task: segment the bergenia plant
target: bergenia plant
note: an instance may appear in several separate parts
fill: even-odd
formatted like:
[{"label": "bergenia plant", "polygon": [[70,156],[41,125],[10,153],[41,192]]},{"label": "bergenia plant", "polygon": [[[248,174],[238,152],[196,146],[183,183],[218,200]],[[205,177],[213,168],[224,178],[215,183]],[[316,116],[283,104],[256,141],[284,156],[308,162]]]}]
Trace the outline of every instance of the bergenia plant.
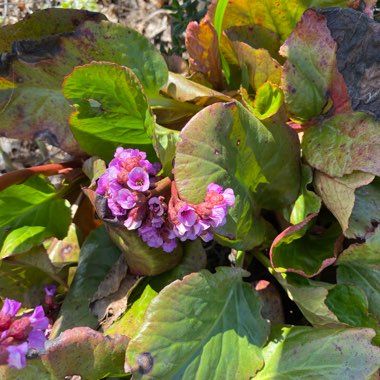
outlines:
[{"label": "bergenia plant", "polygon": [[377,379],[380,362],[380,111],[378,46],[380,27],[373,15],[375,1],[331,1],[219,0],[211,3],[203,19],[190,22],[184,35],[188,59],[185,72],[169,72],[173,57],[164,57],[137,31],[109,22],[101,13],[49,8],[15,24],[0,28],[0,127],[2,135],[58,146],[67,153],[65,162],[50,161],[0,176],[0,379],[64,379],[75,375],[85,379],[125,378],[142,379],[350,379]]}]

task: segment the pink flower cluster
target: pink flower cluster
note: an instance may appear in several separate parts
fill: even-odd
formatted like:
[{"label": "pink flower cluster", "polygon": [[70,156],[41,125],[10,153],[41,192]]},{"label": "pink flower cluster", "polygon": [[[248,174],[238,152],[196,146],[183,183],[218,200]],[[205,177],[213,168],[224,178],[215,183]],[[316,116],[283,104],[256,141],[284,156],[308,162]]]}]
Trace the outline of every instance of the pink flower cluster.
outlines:
[{"label": "pink flower cluster", "polygon": [[26,313],[17,318],[16,315],[21,307],[21,303],[10,299],[6,298],[0,313],[0,364],[8,364],[9,367],[20,369],[26,366],[26,355],[29,350],[43,350],[46,339],[45,335],[45,331],[48,327],[49,321],[44,312],[42,306],[37,306],[32,313]]},{"label": "pink flower cluster", "polygon": [[151,164],[146,158],[146,153],[135,149],[125,149],[118,147],[113,158],[106,171],[99,179],[96,191],[99,195],[106,197],[109,210],[128,230],[136,230],[141,239],[150,247],[161,248],[166,252],[172,252],[177,245],[177,237],[182,241],[195,239],[199,237],[206,241],[212,240],[214,234],[209,230],[225,224],[228,208],[234,206],[235,198],[232,189],[223,190],[223,188],[213,183],[208,186],[206,198],[201,204],[195,205],[182,201],[178,196],[174,181],[172,185],[172,193],[169,202],[161,195],[153,196],[152,192],[159,180],[157,174],[161,168],[160,163]]}]

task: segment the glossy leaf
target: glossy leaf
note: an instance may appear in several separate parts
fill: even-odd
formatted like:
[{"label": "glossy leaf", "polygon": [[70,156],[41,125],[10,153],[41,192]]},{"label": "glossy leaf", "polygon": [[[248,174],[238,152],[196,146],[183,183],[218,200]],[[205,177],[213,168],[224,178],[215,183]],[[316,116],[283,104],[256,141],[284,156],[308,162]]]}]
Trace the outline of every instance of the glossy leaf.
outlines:
[{"label": "glossy leaf", "polygon": [[360,171],[376,175],[380,175],[380,134],[379,123],[369,115],[357,112],[358,113],[342,114],[334,116],[306,130],[303,139],[302,145],[304,157],[311,166],[327,174],[332,177],[341,177],[347,174],[351,174],[355,171]]},{"label": "glossy leaf", "polygon": [[380,233],[378,229],[373,233],[368,235],[365,243],[361,244],[353,244],[340,255],[337,263],[338,267],[337,274],[337,279],[338,283],[343,283],[352,284],[363,290],[368,299],[368,310],[380,321],[380,259],[379,255],[380,245]]},{"label": "glossy leaf", "polygon": [[377,371],[380,360],[380,348],[370,344],[375,332],[371,329],[337,329],[301,327],[295,326],[293,327],[278,327],[273,330],[270,342],[263,350],[265,362],[265,367],[254,379],[261,380],[279,379],[283,380],[304,379],[318,379],[323,378],[331,380],[340,380],[344,378],[361,379],[366,379]]},{"label": "glossy leaf", "polygon": [[304,13],[301,21],[280,49],[280,53],[287,58],[284,68],[282,80],[282,87],[285,93],[285,101],[289,112],[298,120],[305,121],[317,116],[322,113],[323,109],[327,103],[330,88],[334,79],[336,60],[335,54],[336,44],[331,35],[327,26],[324,16],[319,15],[315,10],[309,10]]},{"label": "glossy leaf", "polygon": [[357,172],[338,178],[331,177],[319,171],[316,171],[314,182],[316,190],[329,210],[332,212],[339,222],[344,233],[346,231],[349,225],[349,220],[353,210],[355,202],[355,190],[369,184],[374,179],[373,175],[367,173]]},{"label": "glossy leaf", "polygon": [[136,76],[131,69],[109,63],[94,63],[78,67],[66,78],[63,84],[63,93],[66,98],[77,104],[77,111],[71,115],[70,120],[71,130],[83,150],[90,154],[99,156],[106,159],[111,159],[117,146],[136,147],[144,151],[150,150],[151,140],[147,133],[154,129],[154,120],[149,108],[147,100],[142,87]]},{"label": "glossy leaf", "polygon": [[374,316],[369,314],[368,307],[368,301],[366,295],[363,290],[358,287],[346,284],[337,284],[334,288],[330,289],[327,297],[325,301],[326,304],[329,308],[337,317],[340,321],[354,327],[368,327],[374,329],[378,335],[375,339],[380,346],[380,328],[377,321]]},{"label": "glossy leaf", "polygon": [[[264,226],[257,215],[260,206],[270,209],[291,203],[297,195],[299,187],[299,170],[298,145],[295,134],[283,125],[263,124],[242,107],[241,103],[213,104],[197,114],[181,132],[177,149],[174,173],[179,193],[182,198],[194,204],[202,202],[209,183],[214,182],[225,188],[231,187],[237,196],[235,206],[230,211],[226,226],[216,230],[218,234],[227,238],[224,242],[239,249],[249,249],[262,242]],[[246,167],[251,168],[247,172]]]},{"label": "glossy leaf", "polygon": [[80,255],[78,266],[72,283],[63,303],[57,320],[54,325],[51,333],[51,337],[56,337],[64,330],[78,326],[88,326],[94,328],[98,326],[98,321],[91,312],[89,306],[90,301],[97,288],[121,253],[116,246],[110,240],[104,227],[100,227],[91,233],[82,245]]},{"label": "glossy leaf", "polygon": [[[75,66],[82,65],[94,60],[101,61],[110,61],[130,68],[136,75],[141,82],[147,94],[151,96],[157,96],[160,87],[167,82],[167,68],[163,59],[150,43],[141,35],[135,31],[116,24],[105,22],[96,23],[88,21],[80,25],[73,33],[52,36],[40,41],[25,41],[17,44],[17,54],[7,57],[6,64],[3,68],[2,77],[9,82],[15,83],[15,88],[0,90],[0,107],[3,111],[0,115],[1,132],[9,137],[25,139],[44,138],[54,145],[59,145],[61,149],[74,155],[82,154],[68,127],[68,116],[71,112],[69,104],[64,98],[61,91],[61,86],[64,76],[69,74]],[[48,20],[43,27],[47,28]]]},{"label": "glossy leaf", "polygon": [[164,378],[191,378],[200,377],[210,379],[227,378],[248,378],[254,375],[263,365],[261,349],[267,338],[268,332],[268,323],[260,316],[260,302],[258,296],[253,292],[248,284],[244,284],[241,279],[245,272],[237,268],[219,268],[216,274],[205,271],[188,275],[181,281],[176,281],[165,288],[152,302],[147,311],[146,318],[140,333],[129,343],[127,350],[127,364],[136,379],[153,377]]},{"label": "glossy leaf", "polygon": [[307,277],[312,277],[319,273],[326,267],[333,264],[336,259],[336,246],[337,240],[341,233],[340,227],[336,225],[332,225],[329,229],[321,231],[310,229],[310,223],[317,214],[310,214],[304,221],[296,225],[289,227],[276,237],[271,245],[270,256],[272,264],[276,271],[283,272],[288,271],[297,273]]},{"label": "glossy leaf", "polygon": [[255,97],[253,104],[254,110],[254,114],[258,119],[263,120],[273,116],[278,112],[283,103],[284,96],[282,90],[277,86],[269,82],[266,82],[258,88]]}]

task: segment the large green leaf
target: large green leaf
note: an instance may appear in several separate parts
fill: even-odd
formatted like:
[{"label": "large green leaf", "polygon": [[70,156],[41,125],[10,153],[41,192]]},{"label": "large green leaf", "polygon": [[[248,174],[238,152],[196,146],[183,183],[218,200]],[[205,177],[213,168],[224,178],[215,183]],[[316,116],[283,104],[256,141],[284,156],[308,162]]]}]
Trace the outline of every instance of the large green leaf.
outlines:
[{"label": "large green leaf", "polygon": [[71,130],[83,150],[90,154],[99,156],[109,160],[113,157],[113,153],[118,146],[131,147],[136,147],[143,151],[152,150],[150,137],[146,133],[154,129],[154,120],[141,84],[131,69],[110,63],[94,62],[90,64],[75,68],[73,72],[65,78],[63,85],[63,93],[66,98],[77,105],[77,112],[73,113],[70,118]]},{"label": "large green leaf", "polygon": [[329,290],[325,303],[329,308],[337,317],[340,321],[354,327],[368,327],[374,329],[377,334],[375,340],[379,346],[380,344],[380,330],[379,323],[374,316],[369,313],[368,302],[365,292],[358,287],[346,284],[339,284]]},{"label": "large green leaf", "polygon": [[[157,96],[160,87],[166,83],[168,74],[167,68],[163,59],[150,42],[137,32],[131,29],[105,21],[98,23],[88,21],[80,25],[74,32],[61,35],[56,35],[40,41],[25,41],[17,44],[17,54],[6,56],[4,69],[0,77],[0,82],[6,80],[8,89],[0,90],[0,121],[2,133],[8,136],[29,139],[38,138],[46,138],[52,143],[58,145],[64,150],[75,155],[80,153],[78,145],[68,128],[68,116],[71,111],[69,103],[65,100],[61,91],[61,86],[64,76],[69,74],[75,66],[86,64],[94,60],[113,62],[130,68],[141,82],[148,96]],[[47,18],[44,22],[44,27],[51,22]]]},{"label": "large green leaf", "polygon": [[353,284],[362,289],[368,297],[368,308],[370,312],[380,320],[380,233],[379,228],[373,233],[368,235],[365,243],[361,244],[353,244],[340,255],[336,265],[338,265],[337,276],[338,283],[344,283]]},{"label": "large green leaf", "polygon": [[327,174],[332,177],[341,177],[347,174],[351,174],[355,171],[360,171],[380,176],[380,126],[379,122],[369,115],[359,112],[338,114],[306,130],[302,142],[303,154],[307,162],[313,167]]},{"label": "large green leaf", "polygon": [[294,201],[298,193],[300,180],[299,151],[297,136],[286,125],[263,124],[250,113],[238,102],[218,103],[210,106],[198,113],[181,132],[176,155],[174,173],[179,193],[184,200],[196,204],[203,201],[208,184],[213,182],[225,188],[229,187],[234,190],[236,197],[235,207],[230,210],[226,226],[216,230],[218,234],[227,238],[224,242],[240,249],[249,249],[263,241],[263,224],[257,215],[260,207],[271,209],[287,205]]},{"label": "large green leaf", "polygon": [[260,315],[260,301],[258,295],[254,293],[248,284],[243,283],[241,277],[247,273],[238,268],[226,268],[220,267],[215,274],[205,271],[188,275],[181,281],[175,281],[164,289],[152,302],[146,313],[146,319],[140,332],[129,344],[127,350],[127,364],[132,371],[135,378],[200,379],[218,379],[222,378],[247,379],[255,374],[264,364],[261,355],[261,348],[268,337],[268,323]]},{"label": "large green leaf", "polygon": [[270,342],[263,350],[265,365],[264,369],[256,375],[255,380],[270,380],[319,379],[338,380],[347,379],[364,380],[377,371],[380,361],[380,348],[370,344],[375,332],[370,329],[338,329],[299,327],[280,327],[273,330]]},{"label": "large green leaf", "polygon": [[271,262],[276,271],[281,272],[289,271],[297,273],[307,277],[312,277],[319,273],[326,267],[335,263],[337,253],[336,244],[338,238],[341,234],[341,229],[337,223],[326,229],[317,227],[315,230],[311,227],[312,221],[316,214],[310,214],[305,220],[298,224],[289,227],[276,237],[273,242],[270,251]]},{"label": "large green leaf", "polygon": [[71,219],[70,203],[62,199],[57,199],[58,194],[48,180],[37,176],[33,176],[23,183],[14,185],[7,188],[0,193],[0,221],[1,233],[0,244],[1,248],[0,255],[2,258],[27,251],[33,247],[42,243],[45,238],[52,237],[56,237],[62,239],[67,235],[68,229]]},{"label": "large green leaf", "polygon": [[332,84],[336,70],[336,59],[335,54],[336,48],[336,44],[331,35],[327,26],[324,16],[319,15],[315,10],[309,10],[304,13],[301,21],[281,48],[280,53],[287,58],[284,68],[282,82],[282,87],[285,92],[285,102],[290,113],[298,120],[305,121],[317,116],[321,113],[328,100],[329,94],[329,90]]},{"label": "large green leaf", "polygon": [[78,266],[72,283],[65,299],[63,303],[57,320],[54,325],[51,334],[51,338],[55,337],[64,330],[78,326],[87,326],[95,328],[98,324],[97,320],[90,310],[89,304],[92,297],[101,282],[109,271],[120,255],[120,251],[111,241],[104,227],[100,227],[92,232],[87,238],[81,248],[80,256]]},{"label": "large green leaf", "polygon": [[[283,42],[294,29],[297,23],[306,9],[312,7],[318,7],[322,8],[335,6],[346,7],[350,2],[346,0],[291,0],[287,1],[269,0],[229,0],[225,13],[228,16],[223,18],[222,29],[223,30],[233,26],[254,25],[258,25],[276,33]],[[213,4],[209,10],[210,15],[213,19],[217,2],[213,2]]]}]

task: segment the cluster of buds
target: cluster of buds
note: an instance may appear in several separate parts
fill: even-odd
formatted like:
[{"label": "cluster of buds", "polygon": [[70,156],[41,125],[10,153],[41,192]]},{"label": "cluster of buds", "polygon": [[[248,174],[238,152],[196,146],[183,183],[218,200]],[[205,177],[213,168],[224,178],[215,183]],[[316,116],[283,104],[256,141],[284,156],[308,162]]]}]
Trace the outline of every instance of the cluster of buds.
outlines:
[{"label": "cluster of buds", "polygon": [[37,306],[32,313],[25,313],[18,317],[16,316],[21,307],[21,303],[10,299],[6,298],[0,313],[0,364],[8,364],[9,367],[20,369],[26,366],[26,356],[28,351],[33,350],[43,350],[46,339],[45,332],[49,325],[49,321],[44,312],[42,306]]},{"label": "cluster of buds", "polygon": [[195,239],[199,237],[206,241],[212,240],[213,236],[210,230],[225,224],[228,207],[233,207],[235,200],[233,189],[225,189],[213,183],[208,186],[207,192],[204,202],[197,205],[190,204],[180,199],[175,186],[175,182],[172,182],[172,191],[170,199],[166,198],[157,191],[153,192],[160,179],[157,175],[161,168],[159,163],[150,163],[146,158],[146,153],[135,149],[124,149],[119,147],[105,172],[99,179],[96,192],[106,198],[108,207],[113,217],[118,219],[128,230],[136,230],[141,239],[150,247],[161,248],[166,252],[171,252],[177,247],[177,238],[182,241]]}]

